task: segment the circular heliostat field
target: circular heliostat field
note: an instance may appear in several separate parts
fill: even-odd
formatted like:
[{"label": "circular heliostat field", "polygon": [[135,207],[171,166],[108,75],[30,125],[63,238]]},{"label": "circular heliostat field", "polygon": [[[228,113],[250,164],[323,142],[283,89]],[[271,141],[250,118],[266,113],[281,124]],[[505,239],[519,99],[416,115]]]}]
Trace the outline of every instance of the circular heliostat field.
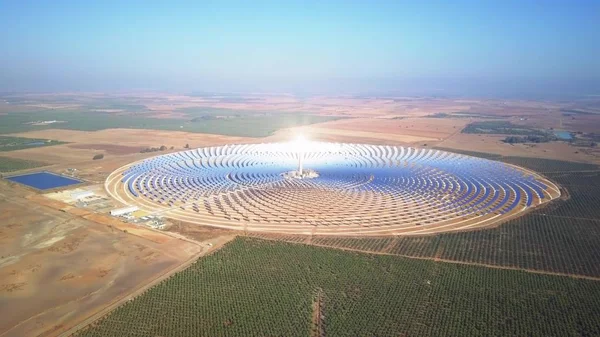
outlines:
[{"label": "circular heliostat field", "polygon": [[550,181],[532,172],[509,164],[437,150],[406,147],[314,142],[236,145],[195,149],[158,156],[125,166],[112,173],[105,183],[108,193],[124,204],[137,206],[150,213],[197,224],[231,229],[296,234],[335,235],[395,235],[424,234],[493,226],[530,208],[549,201],[560,195],[559,189]]}]

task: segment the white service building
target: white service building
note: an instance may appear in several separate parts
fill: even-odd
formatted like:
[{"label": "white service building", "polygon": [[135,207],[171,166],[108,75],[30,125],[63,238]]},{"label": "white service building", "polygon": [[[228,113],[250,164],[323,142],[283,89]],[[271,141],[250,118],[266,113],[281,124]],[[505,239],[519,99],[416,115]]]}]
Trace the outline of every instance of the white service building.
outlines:
[{"label": "white service building", "polygon": [[129,207],[125,207],[116,209],[110,211],[110,214],[113,216],[118,216],[134,212],[140,209],[136,206],[127,206]]}]

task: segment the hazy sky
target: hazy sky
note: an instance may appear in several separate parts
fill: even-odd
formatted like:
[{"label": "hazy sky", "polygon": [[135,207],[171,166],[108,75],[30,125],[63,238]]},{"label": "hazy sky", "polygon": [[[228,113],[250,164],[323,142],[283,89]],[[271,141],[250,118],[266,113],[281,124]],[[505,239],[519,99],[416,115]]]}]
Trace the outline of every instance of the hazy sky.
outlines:
[{"label": "hazy sky", "polygon": [[384,1],[324,1],[310,2],[299,0],[275,1],[102,1],[0,1],[0,91],[121,90],[131,89],[280,91],[310,89],[389,90],[422,86],[442,93],[462,83],[477,88],[480,83],[541,83],[559,88],[566,83],[586,83],[593,86],[600,82],[600,1]]}]

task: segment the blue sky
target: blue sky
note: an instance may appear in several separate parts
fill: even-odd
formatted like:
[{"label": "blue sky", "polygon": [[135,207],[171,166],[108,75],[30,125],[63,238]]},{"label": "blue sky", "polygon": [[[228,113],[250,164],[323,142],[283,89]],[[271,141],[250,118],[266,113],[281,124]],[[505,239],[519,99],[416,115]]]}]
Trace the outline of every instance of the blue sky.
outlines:
[{"label": "blue sky", "polygon": [[136,1],[0,1],[0,90],[124,90],[133,89],[247,91],[288,91],[308,87],[332,90],[339,84],[340,90],[380,90],[417,82],[434,89],[434,85],[471,79],[471,83],[543,80],[555,83],[578,81],[596,82],[600,77],[600,1],[317,1]]}]

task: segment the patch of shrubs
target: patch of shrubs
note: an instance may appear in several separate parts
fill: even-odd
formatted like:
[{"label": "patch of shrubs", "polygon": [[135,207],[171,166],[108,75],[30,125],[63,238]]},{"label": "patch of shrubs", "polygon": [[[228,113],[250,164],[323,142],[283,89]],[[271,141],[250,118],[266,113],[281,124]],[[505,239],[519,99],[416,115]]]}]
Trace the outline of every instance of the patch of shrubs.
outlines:
[{"label": "patch of shrubs", "polygon": [[159,151],[163,151],[167,150],[167,147],[163,145],[159,148],[154,147],[142,149],[140,152],[141,153],[155,152]]},{"label": "patch of shrubs", "polygon": [[504,139],[503,142],[510,144],[523,143],[543,143],[557,140],[557,137],[548,135],[547,136],[535,135],[530,135],[526,136],[509,136]]}]

